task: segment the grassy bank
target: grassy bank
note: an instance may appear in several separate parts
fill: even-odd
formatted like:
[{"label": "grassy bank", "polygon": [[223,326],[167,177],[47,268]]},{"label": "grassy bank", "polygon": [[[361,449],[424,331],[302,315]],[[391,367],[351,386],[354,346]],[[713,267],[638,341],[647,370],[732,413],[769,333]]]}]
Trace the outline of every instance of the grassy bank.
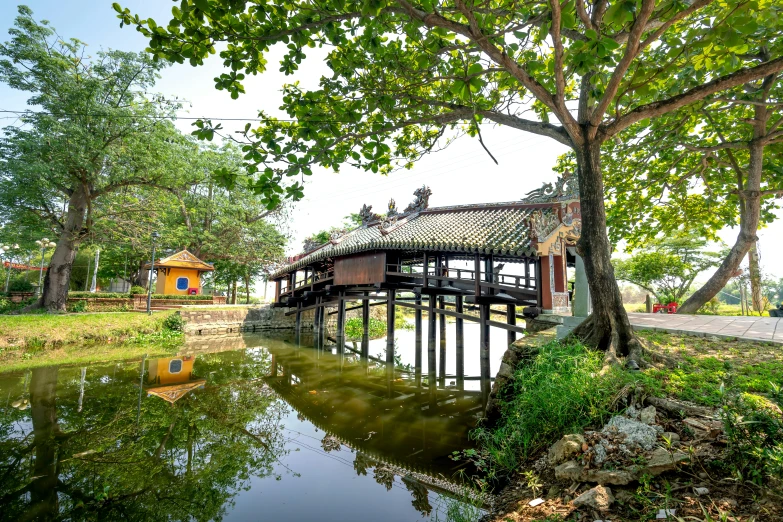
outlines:
[{"label": "grassy bank", "polygon": [[36,314],[0,317],[0,372],[50,364],[64,364],[125,359],[146,353],[165,354],[181,345],[183,337],[172,310],[148,315],[140,313],[94,313],[54,315]]},{"label": "grassy bank", "polygon": [[[743,520],[766,520],[765,515],[754,518],[734,515],[752,509],[778,517],[777,502],[783,495],[783,391],[783,347],[779,344],[734,341],[672,335],[655,332],[640,332],[640,336],[650,342],[644,370],[633,373],[618,367],[602,373],[603,357],[578,343],[564,344],[553,340],[530,350],[500,393],[501,418],[495,426],[474,429],[476,448],[454,458],[470,458],[492,477],[511,480],[503,505],[512,508],[498,513],[497,521],[578,520],[581,513],[568,504],[573,497],[567,495],[568,484],[558,484],[551,471],[541,472],[539,458],[564,435],[598,429],[625,408],[624,397],[655,397],[678,400],[713,408],[724,430],[709,451],[703,450],[697,439],[685,429],[679,433],[688,441],[682,448],[695,456],[694,468],[642,480],[619,490],[623,498],[610,520],[653,520],[658,508],[675,505],[692,520]],[[526,504],[538,495],[549,499],[536,513]],[[683,425],[680,417],[663,415],[661,422],[672,428]],[[712,496],[694,499],[691,488],[698,485],[705,486]],[[546,505],[552,510],[544,514]]]}]

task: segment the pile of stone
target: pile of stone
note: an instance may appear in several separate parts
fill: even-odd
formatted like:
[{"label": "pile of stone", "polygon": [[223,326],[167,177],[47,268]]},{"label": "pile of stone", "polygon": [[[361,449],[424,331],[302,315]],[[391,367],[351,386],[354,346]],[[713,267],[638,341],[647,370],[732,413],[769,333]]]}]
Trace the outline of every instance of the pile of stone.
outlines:
[{"label": "pile of stone", "polygon": [[673,432],[666,432],[656,421],[656,409],[651,406],[640,410],[630,406],[623,415],[614,416],[600,431],[589,431],[582,434],[567,435],[551,447],[548,454],[548,464],[553,468],[557,479],[578,482],[589,482],[601,485],[626,485],[644,476],[655,476],[688,463],[690,456],[679,448],[679,436]]}]

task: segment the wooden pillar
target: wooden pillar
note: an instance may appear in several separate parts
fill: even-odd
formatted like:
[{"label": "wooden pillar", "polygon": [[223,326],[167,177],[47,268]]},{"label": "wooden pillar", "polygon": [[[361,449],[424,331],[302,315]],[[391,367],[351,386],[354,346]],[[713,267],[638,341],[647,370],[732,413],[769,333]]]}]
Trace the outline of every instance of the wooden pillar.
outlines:
[{"label": "wooden pillar", "polygon": [[[369,299],[364,299],[362,302],[362,315],[363,329],[361,349],[361,358],[366,360],[369,356],[369,326],[370,314]],[[370,293],[365,292],[363,297],[367,298]]]},{"label": "wooden pillar", "polygon": [[553,267],[554,277],[554,291],[561,293],[567,291],[566,284],[567,286],[566,259],[565,251],[562,255],[554,255],[553,258],[554,263]]},{"label": "wooden pillar", "polygon": [[490,389],[489,385],[490,379],[490,327],[488,323],[490,316],[490,304],[480,304],[480,373],[482,397],[482,401],[485,406],[487,404]]},{"label": "wooden pillar", "polygon": [[319,333],[321,317],[320,312],[323,309],[317,306],[320,302],[321,298],[317,296],[315,301],[316,307],[314,310],[313,327],[313,344],[314,348],[319,349]]},{"label": "wooden pillar", "polygon": [[270,376],[273,377],[277,377],[277,365],[276,358],[274,354],[272,354],[271,357],[271,366],[270,371],[271,369]]},{"label": "wooden pillar", "polygon": [[[507,304],[507,324],[512,325],[516,325],[516,304]],[[509,345],[516,340],[516,332],[508,330],[508,343]]]},{"label": "wooden pillar", "polygon": [[428,383],[431,388],[434,384],[436,379],[436,325],[435,302],[435,296],[429,296],[428,299]]},{"label": "wooden pillar", "polygon": [[[422,310],[417,308],[415,312],[415,378],[417,386],[421,384],[422,364]],[[416,294],[415,304],[421,306],[422,303],[421,294]]]},{"label": "wooden pillar", "polygon": [[389,289],[387,293],[387,335],[386,358],[386,363],[389,365],[393,365],[394,361],[395,325],[395,289]]},{"label": "wooden pillar", "polygon": [[[439,316],[439,344],[440,348],[439,361],[439,375],[442,384],[445,384],[447,350],[446,327],[446,315],[441,313]],[[444,296],[439,296],[438,301],[438,306],[442,311],[445,307],[445,300]]]},{"label": "wooden pillar", "polygon": [[318,308],[319,312],[319,328],[317,333],[318,339],[318,346],[322,351],[325,346],[325,335],[327,331],[327,322],[328,318],[327,311],[324,301],[324,298],[319,298],[321,306]]},{"label": "wooden pillar", "polygon": [[540,257],[540,277],[537,282],[540,283],[540,297],[539,306],[545,310],[552,310],[553,306],[554,278],[554,273],[553,256],[551,255]]},{"label": "wooden pillar", "polygon": [[344,350],[345,340],[345,309],[344,292],[340,292],[337,303],[338,304],[337,319],[337,331],[335,336],[337,343],[337,352],[341,354]]},{"label": "wooden pillar", "polygon": [[429,258],[427,254],[428,253],[424,253],[423,258],[423,286],[425,289],[428,285],[428,268]]},{"label": "wooden pillar", "polygon": [[488,323],[490,316],[490,304],[479,304],[480,312],[480,370],[482,378],[489,377],[490,340],[490,327]]},{"label": "wooden pillar", "polygon": [[279,303],[280,301],[281,285],[282,280],[278,278],[275,282],[275,296],[274,301],[275,303]]},{"label": "wooden pillar", "polygon": [[297,309],[295,317],[295,344],[298,346],[301,342],[301,314],[302,316],[301,307],[302,309],[301,303],[297,303]]},{"label": "wooden pillar", "polygon": [[[457,318],[455,323],[456,335],[456,366],[457,386],[459,390],[464,390],[464,320],[460,318]],[[455,309],[457,313],[463,313],[463,296],[456,296],[455,303]]]},{"label": "wooden pillar", "polygon": [[474,274],[475,286],[474,288],[475,296],[478,297],[481,295],[481,271],[480,254],[475,254],[474,259]]},{"label": "wooden pillar", "polygon": [[542,272],[541,259],[543,259],[539,257],[534,261],[535,275],[535,286],[537,293],[537,307],[543,307],[543,297],[542,276]]}]

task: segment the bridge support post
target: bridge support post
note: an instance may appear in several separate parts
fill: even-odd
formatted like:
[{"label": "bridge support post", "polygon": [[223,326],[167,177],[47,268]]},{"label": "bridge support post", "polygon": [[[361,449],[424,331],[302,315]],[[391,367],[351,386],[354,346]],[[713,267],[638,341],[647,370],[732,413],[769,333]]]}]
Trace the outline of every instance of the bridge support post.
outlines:
[{"label": "bridge support post", "polygon": [[387,334],[386,361],[387,365],[393,367],[394,360],[395,326],[395,295],[396,293],[394,289],[389,289],[387,293]]},{"label": "bridge support post", "polygon": [[[440,349],[439,372],[440,380],[442,385],[445,385],[446,367],[447,342],[446,335],[446,315],[441,313],[439,316],[439,343]],[[438,298],[438,305],[442,311],[445,307],[445,299],[443,295]]]},{"label": "bridge support post", "polygon": [[326,308],[323,298],[319,298],[321,306],[317,309],[319,313],[319,320],[317,336],[318,341],[317,341],[319,350],[323,350],[325,343],[325,334],[327,330],[326,324],[327,320]]},{"label": "bridge support post", "polygon": [[[422,374],[422,310],[417,308],[415,312],[415,377],[416,385],[420,387]],[[421,306],[422,302],[421,295],[417,293],[415,303],[417,306]]]},{"label": "bridge support post", "polygon": [[345,309],[344,292],[340,292],[337,303],[338,308],[337,313],[337,331],[335,336],[337,347],[337,353],[341,353],[344,351],[345,339]]},{"label": "bridge support post", "polygon": [[[319,315],[320,308],[316,306],[314,310],[313,324],[312,335],[313,343],[313,347],[317,349],[319,348],[318,343],[319,338],[318,337],[319,326],[320,318],[320,313]],[[315,302],[317,306],[320,302],[320,297],[316,297]]]},{"label": "bridge support post", "polygon": [[[456,335],[456,366],[457,386],[459,390],[464,390],[464,320],[460,318],[457,318],[455,323]],[[455,301],[455,309],[457,313],[463,313],[463,296],[456,296]]]},{"label": "bridge support post", "polygon": [[297,303],[297,309],[295,317],[295,343],[298,347],[301,343],[301,314],[302,316],[301,307],[302,309],[301,303]]},{"label": "bridge support post", "polygon": [[435,297],[431,295],[428,298],[428,384],[431,389],[434,386],[436,378],[436,325],[435,302]]},{"label": "bridge support post", "polygon": [[[369,326],[370,314],[369,299],[362,300],[362,313],[363,331],[360,357],[365,360],[367,360],[369,356]],[[368,297],[369,293],[365,291],[364,296]]]},{"label": "bridge support post", "polygon": [[489,396],[490,388],[488,384],[490,377],[490,327],[488,323],[490,316],[490,304],[480,304],[480,371],[482,399],[485,406]]},{"label": "bridge support post", "polygon": [[[512,325],[516,325],[516,304],[508,304],[507,307],[507,324]],[[509,345],[516,340],[516,332],[512,331],[508,331],[508,343]]]}]

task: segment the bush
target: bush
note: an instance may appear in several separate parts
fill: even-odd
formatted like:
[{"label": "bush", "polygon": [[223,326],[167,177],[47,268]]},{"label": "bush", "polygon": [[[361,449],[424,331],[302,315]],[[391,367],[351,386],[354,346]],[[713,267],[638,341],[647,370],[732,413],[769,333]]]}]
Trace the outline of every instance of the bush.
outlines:
[{"label": "bush", "polygon": [[184,321],[182,317],[179,313],[174,313],[170,315],[164,320],[163,325],[164,329],[171,331],[181,332],[184,327]]},{"label": "bush", "polygon": [[[348,340],[360,340],[363,335],[363,323],[361,318],[351,318],[346,321],[345,328],[345,335]],[[369,337],[372,339],[383,338],[386,334],[386,322],[373,318],[369,318]]]},{"label": "bush", "polygon": [[87,302],[82,300],[67,304],[67,311],[74,313],[82,313],[87,311]]},{"label": "bush", "polygon": [[23,278],[18,278],[11,281],[9,285],[9,292],[32,292],[34,288],[33,284],[29,281]]},{"label": "bush", "polygon": [[131,287],[130,291],[130,295],[135,295],[146,294],[147,290],[141,286],[135,285]]},{"label": "bush", "polygon": [[632,375],[618,368],[601,375],[604,353],[590,350],[579,343],[565,344],[554,341],[539,348],[537,353],[517,367],[512,379],[502,388],[500,397],[501,419],[494,429],[478,428],[471,434],[479,443],[490,471],[505,473],[516,469],[523,460],[556,441],[564,435],[582,430],[585,426],[602,424],[610,415],[611,402],[623,385],[633,379]]},{"label": "bush", "polygon": [[128,299],[129,297],[127,293],[107,292],[97,292],[93,293],[88,291],[71,291],[68,295],[69,298],[97,298]]}]

